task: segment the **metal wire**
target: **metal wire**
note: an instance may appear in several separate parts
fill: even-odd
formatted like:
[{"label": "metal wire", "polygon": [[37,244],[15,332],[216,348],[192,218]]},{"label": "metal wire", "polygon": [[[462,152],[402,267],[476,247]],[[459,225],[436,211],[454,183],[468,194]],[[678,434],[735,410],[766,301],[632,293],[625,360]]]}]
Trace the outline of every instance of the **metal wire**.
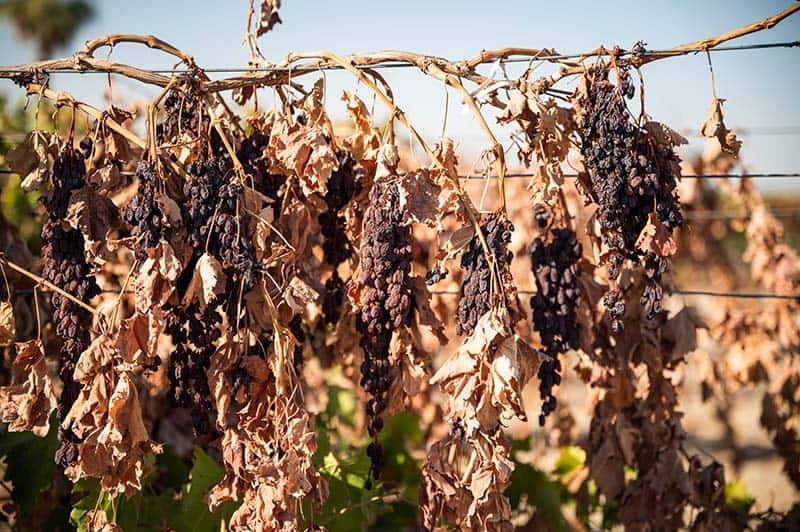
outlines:
[{"label": "metal wire", "polygon": [[[699,296],[722,297],[733,298],[762,299],[800,300],[800,294],[795,295],[787,294],[765,293],[741,292],[725,292],[705,290],[674,290],[668,291],[668,295],[675,294],[689,296]],[[436,295],[458,295],[460,291],[448,290],[434,290],[429,293]],[[517,294],[526,295],[533,295],[537,292],[528,290],[520,290]]]},{"label": "metal wire", "polygon": [[[701,296],[734,298],[755,299],[800,300],[800,295],[752,292],[727,292],[704,290],[676,290],[668,291],[668,295]],[[430,290],[429,293],[433,295],[459,295],[459,291],[451,290]],[[27,295],[33,293],[33,288],[21,289],[18,288],[11,291],[16,295]],[[529,290],[519,290],[517,294],[526,295],[533,295],[537,292]],[[101,293],[110,293],[119,294],[120,290],[103,290]],[[136,292],[131,290],[125,290],[123,294],[132,294]],[[40,290],[47,291],[47,287],[39,287]]]},{"label": "metal wire", "polygon": [[[647,55],[672,56],[684,56],[696,53],[771,49],[772,48],[790,48],[800,46],[800,41],[785,41],[780,42],[740,45],[721,46],[710,48],[695,48],[680,50],[645,50],[641,53]],[[340,65],[322,65],[310,67],[301,66],[293,67],[272,66],[252,67],[216,67],[201,69],[207,73],[296,72],[313,72],[321,70],[343,70]],[[532,60],[545,61],[552,61],[566,59],[576,59],[598,55],[596,51],[567,54],[543,55],[532,57],[522,57],[498,59],[502,63],[527,63]],[[50,69],[42,68],[37,71],[56,74],[108,74],[107,70],[93,69]],[[356,68],[367,69],[417,68],[415,65],[403,62],[387,62],[374,65],[352,65]],[[140,69],[153,74],[174,74],[189,73],[193,70],[186,68]],[[27,73],[30,69],[0,67],[0,74]],[[620,50],[616,55],[621,56],[633,55],[631,50]],[[611,51],[606,51],[600,55],[608,55]]]},{"label": "metal wire", "polygon": [[[795,178],[800,178],[800,172],[796,173],[764,173],[742,174],[685,174],[680,177],[687,179],[711,179],[726,178],[735,179],[750,178],[754,179]],[[459,179],[472,180],[497,179],[495,175],[488,176],[478,175],[458,175]],[[526,172],[524,173],[507,173],[504,178],[526,178],[535,177],[535,173]],[[11,169],[0,169],[0,174],[16,174]],[[136,173],[132,171],[121,171],[119,175],[128,176],[132,176]],[[563,174],[563,178],[577,178],[579,174],[571,173],[569,174]]]},{"label": "metal wire", "polygon": [[[693,179],[708,179],[729,178],[733,179],[750,178],[760,179],[761,178],[796,178],[800,177],[800,173],[753,173],[751,174],[683,174],[680,178]],[[527,178],[536,176],[536,173],[526,172],[516,173],[511,173],[505,174],[504,178]],[[460,175],[459,179],[478,179],[482,180],[487,178],[496,179],[495,175],[488,176],[480,175]],[[563,174],[562,177],[567,178],[577,178],[579,174],[573,173]]]}]

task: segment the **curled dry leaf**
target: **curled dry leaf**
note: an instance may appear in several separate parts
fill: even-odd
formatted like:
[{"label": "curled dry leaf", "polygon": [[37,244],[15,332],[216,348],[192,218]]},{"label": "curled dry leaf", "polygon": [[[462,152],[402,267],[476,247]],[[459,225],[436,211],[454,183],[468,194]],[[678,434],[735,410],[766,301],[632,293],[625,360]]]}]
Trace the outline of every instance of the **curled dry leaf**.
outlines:
[{"label": "curled dry leaf", "polygon": [[281,0],[261,0],[260,10],[256,35],[259,37],[268,32],[277,24],[282,23],[278,12],[281,6]]},{"label": "curled dry leaf", "polygon": [[22,142],[6,154],[5,161],[11,170],[22,177],[21,188],[27,192],[37,191],[46,192],[52,187],[50,182],[53,164],[53,160],[62,148],[59,136],[36,130],[28,133]]},{"label": "curled dry leaf", "polygon": [[714,97],[711,102],[708,109],[706,118],[701,128],[700,132],[702,136],[710,138],[717,138],[723,152],[731,155],[737,158],[739,153],[742,143],[736,136],[733,131],[727,129],[724,123],[723,116],[723,105],[724,99]]},{"label": "curled dry leaf", "polygon": [[355,132],[343,139],[342,143],[358,162],[363,163],[377,160],[377,151],[381,143],[381,136],[379,130],[373,126],[372,119],[364,103],[358,96],[345,90],[340,99],[345,102],[347,112],[353,120],[355,125]]},{"label": "curled dry leaf", "polygon": [[511,508],[508,500],[503,494],[510,481],[515,463],[509,458],[510,446],[500,430],[487,433],[464,434],[460,428],[455,428],[443,439],[433,444],[427,454],[420,493],[420,508],[425,529],[432,530],[436,528],[441,517],[445,522],[460,523],[467,530],[482,530],[498,532],[508,532],[514,529],[511,523]]},{"label": "curled dry leaf", "polygon": [[87,262],[93,262],[107,238],[109,232],[119,227],[121,223],[119,209],[108,196],[99,194],[89,187],[84,187],[72,193],[65,220],[73,229],[80,230],[84,237]]},{"label": "curled dry leaf", "polygon": [[161,447],[151,441],[144,423],[137,390],[130,372],[124,372],[118,375],[111,368],[96,373],[85,384],[64,422],[82,441],[78,446],[80,459],[65,470],[65,474],[74,482],[87,477],[99,478],[102,488],[114,496],[124,494],[130,497],[142,489],[142,480],[145,474],[144,457],[148,454],[161,452]]},{"label": "curled dry leaf", "polygon": [[0,345],[6,345],[14,340],[16,332],[14,312],[12,303],[9,301],[2,301],[0,304]]},{"label": "curled dry leaf", "polygon": [[662,224],[655,213],[650,213],[647,224],[642,230],[636,243],[636,247],[644,251],[649,251],[661,256],[673,256],[677,251],[677,245],[672,235],[672,231]]},{"label": "curled dry leaf", "polygon": [[48,420],[51,412],[56,408],[57,402],[48,370],[42,343],[38,340],[15,344],[16,355],[13,362],[11,384],[0,388],[0,420],[8,424],[8,430],[13,432],[30,431],[40,437],[46,436],[49,430]]},{"label": "curled dry leaf", "polygon": [[184,305],[197,300],[203,308],[209,305],[217,296],[225,291],[226,280],[226,276],[220,263],[216,258],[208,253],[204,253],[197,262],[191,281],[184,297]]},{"label": "curled dry leaf", "polygon": [[460,419],[469,430],[492,431],[501,416],[507,419],[513,416],[526,419],[521,397],[522,389],[529,379],[537,373],[541,360],[538,353],[527,345],[511,328],[511,319],[505,306],[497,306],[480,318],[473,332],[457,352],[450,356],[431,379],[431,384],[440,384],[444,392],[448,394],[448,417]]},{"label": "curled dry leaf", "polygon": [[327,183],[332,173],[338,166],[337,158],[327,139],[323,130],[318,127],[309,127],[294,125],[277,138],[273,137],[275,154],[278,161],[297,176],[304,194],[308,196],[315,194],[324,195],[327,191]]}]

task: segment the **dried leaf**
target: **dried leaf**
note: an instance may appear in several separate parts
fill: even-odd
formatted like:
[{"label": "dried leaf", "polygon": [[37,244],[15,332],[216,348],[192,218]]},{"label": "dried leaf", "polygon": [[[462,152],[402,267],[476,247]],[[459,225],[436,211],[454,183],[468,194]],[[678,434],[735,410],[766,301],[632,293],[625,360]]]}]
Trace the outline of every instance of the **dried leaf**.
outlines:
[{"label": "dried leaf", "polygon": [[327,182],[333,172],[338,166],[338,161],[335,154],[322,129],[315,127],[294,126],[274,141],[274,145],[276,157],[284,167],[296,174],[304,193],[309,196],[315,193],[323,195],[327,192]]},{"label": "dried leaf", "polygon": [[27,192],[37,191],[46,192],[51,186],[50,180],[52,173],[53,159],[60,150],[60,141],[59,136],[37,130],[29,132],[23,142],[7,153],[4,160],[10,169],[22,177],[21,188]]},{"label": "dried leaf", "polygon": [[282,23],[278,12],[281,6],[281,0],[261,0],[260,12],[256,34],[259,37],[268,32],[277,24]]},{"label": "dried leaf", "polygon": [[15,321],[13,309],[13,306],[10,301],[0,301],[0,345],[5,345],[11,342],[15,339]]},{"label": "dried leaf", "polygon": [[204,253],[198,260],[193,276],[184,298],[184,304],[188,304],[194,301],[199,301],[202,307],[206,306],[214,300],[216,296],[224,292],[227,278],[219,261],[208,253]]},{"label": "dried leaf", "polygon": [[650,213],[647,224],[642,230],[636,243],[637,248],[646,251],[651,251],[661,256],[669,256],[674,255],[677,251],[677,244],[672,235],[672,231],[662,224],[655,213]]},{"label": "dried leaf", "polygon": [[706,118],[701,128],[700,132],[702,136],[710,138],[716,137],[720,144],[722,151],[736,157],[738,157],[742,142],[737,139],[736,135],[725,126],[723,118],[723,103],[725,100],[714,97],[711,102],[708,109]]},{"label": "dried leaf", "polygon": [[42,344],[38,339],[15,345],[16,354],[12,367],[12,379],[10,385],[0,388],[0,420],[8,424],[8,430],[13,432],[30,431],[40,437],[45,437],[50,429],[48,421],[50,414],[57,404],[55,395],[49,374]]},{"label": "dried leaf", "polygon": [[109,197],[99,194],[87,186],[72,193],[65,221],[73,228],[81,231],[86,241],[105,241],[109,231],[119,227],[121,220],[119,210]]}]

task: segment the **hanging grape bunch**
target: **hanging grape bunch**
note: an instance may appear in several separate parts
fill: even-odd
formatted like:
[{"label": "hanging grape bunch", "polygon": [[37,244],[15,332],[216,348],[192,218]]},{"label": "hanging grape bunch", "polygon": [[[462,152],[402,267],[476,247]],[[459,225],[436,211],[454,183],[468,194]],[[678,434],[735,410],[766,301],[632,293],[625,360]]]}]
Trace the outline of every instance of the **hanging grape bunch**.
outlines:
[{"label": "hanging grape bunch", "polygon": [[132,227],[131,234],[140,244],[136,247],[137,259],[142,260],[147,258],[148,251],[158,246],[160,241],[163,237],[168,239],[163,219],[163,214],[155,198],[157,177],[151,166],[144,162],[140,162],[135,173],[138,180],[137,193],[123,212],[123,220]]},{"label": "hanging grape bunch", "polygon": [[[545,236],[535,238],[529,249],[531,266],[537,289],[530,301],[533,313],[533,327],[539,333],[547,359],[543,361],[538,370],[539,388],[542,401],[542,411],[539,417],[539,425],[543,426],[547,415],[556,409],[556,399],[552,392],[552,388],[561,383],[561,367],[559,356],[568,350],[577,348],[580,332],[576,312],[580,302],[580,295],[577,282],[577,263],[582,255],[582,247],[572,229],[564,227],[551,227],[546,230]],[[541,214],[541,210],[537,210],[534,215],[541,230],[547,223],[547,216]]]},{"label": "hanging grape bunch", "polygon": [[[464,271],[464,278],[460,289],[456,319],[456,334],[461,335],[471,334],[480,318],[499,300],[498,287],[492,287],[492,271],[480,239],[475,234],[461,258],[461,266]],[[512,223],[502,213],[491,213],[484,216],[481,227],[489,250],[493,258],[497,273],[501,272],[510,265],[513,255],[507,248],[514,228]]]},{"label": "hanging grape bunch", "polygon": [[[614,84],[610,78],[611,70],[606,66],[593,68],[584,78],[584,85],[579,91],[575,102],[579,116],[580,151],[591,182],[591,197],[598,204],[597,219],[601,227],[602,241],[608,248],[608,275],[611,280],[618,279],[625,261],[640,262],[645,253],[636,246],[639,236],[647,224],[651,213],[655,213],[660,223],[670,230],[681,226],[683,222],[677,195],[678,159],[671,146],[656,142],[645,127],[635,122],[627,111],[626,100],[632,98],[635,92],[628,67],[618,61],[613,71],[617,78]],[[660,310],[662,291],[660,285],[661,275],[668,267],[668,259],[661,257],[646,266],[650,282],[641,300],[650,319]],[[611,288],[605,296],[604,300],[613,331],[620,331],[625,311],[624,296],[618,288]]]},{"label": "hanging grape bunch", "polygon": [[361,384],[371,397],[367,403],[368,431],[373,440],[367,451],[371,461],[371,477],[377,478],[383,463],[382,451],[377,441],[377,436],[383,426],[382,413],[387,406],[387,396],[392,383],[389,349],[393,331],[407,325],[411,317],[412,301],[410,270],[412,251],[410,228],[403,224],[403,214],[400,208],[397,185],[379,182],[370,191],[370,202],[364,214],[363,229],[360,252],[361,272],[358,282],[363,286],[362,307],[357,317],[357,329],[361,336],[360,344],[364,352],[364,360],[361,367]]},{"label": "hanging grape bunch", "polygon": [[[42,277],[81,301],[86,302],[99,293],[99,288],[84,255],[84,238],[81,232],[66,225],[63,221],[66,216],[72,192],[85,185],[85,165],[82,153],[67,145],[61,151],[53,164],[53,187],[51,199],[44,201],[48,216],[42,227],[42,246],[41,253],[43,261]],[[60,351],[60,366],[59,375],[64,383],[58,406],[59,416],[63,419],[76,399],[80,388],[73,376],[75,365],[83,351],[90,345],[91,314],[73,301],[55,292],[51,297],[56,333],[64,340]],[[60,427],[59,434],[61,445],[55,460],[63,466],[73,463],[78,458],[75,443],[79,440],[69,428]]]}]

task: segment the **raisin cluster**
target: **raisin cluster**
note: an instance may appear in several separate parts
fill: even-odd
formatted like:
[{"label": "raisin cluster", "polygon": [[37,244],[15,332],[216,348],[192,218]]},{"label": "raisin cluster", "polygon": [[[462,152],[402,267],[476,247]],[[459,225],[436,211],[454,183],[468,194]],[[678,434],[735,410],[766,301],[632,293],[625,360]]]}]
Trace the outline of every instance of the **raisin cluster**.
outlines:
[{"label": "raisin cluster", "polygon": [[332,267],[333,271],[332,277],[326,281],[323,303],[323,318],[325,323],[332,324],[337,322],[341,313],[341,306],[344,300],[345,293],[343,280],[339,276],[337,267],[352,255],[352,245],[347,236],[345,218],[340,212],[361,189],[360,173],[355,169],[355,161],[350,154],[339,157],[339,168],[333,172],[327,184],[328,189],[324,197],[327,209],[319,214],[319,221],[323,238],[323,256],[325,263]]},{"label": "raisin cluster", "polygon": [[532,270],[537,289],[530,301],[533,313],[533,327],[539,333],[547,358],[541,365],[538,372],[540,394],[542,401],[542,411],[539,417],[539,425],[544,425],[545,417],[555,410],[556,400],[551,388],[561,383],[561,368],[559,355],[570,349],[577,349],[579,340],[579,326],[576,319],[580,298],[576,270],[578,261],[582,255],[582,247],[572,229],[566,228],[551,228],[548,232],[548,238],[537,237],[532,243],[529,249]]},{"label": "raisin cluster", "polygon": [[387,405],[387,397],[391,384],[391,371],[389,355],[390,345],[393,331],[407,325],[411,319],[412,295],[410,272],[412,253],[410,228],[403,224],[403,216],[399,203],[399,196],[396,184],[376,183],[370,191],[370,202],[364,216],[360,254],[362,270],[358,281],[364,288],[362,296],[362,307],[357,317],[357,330],[361,335],[360,344],[364,351],[364,361],[361,367],[361,384],[371,396],[367,404],[368,430],[373,439],[367,451],[371,461],[371,475],[376,478],[383,464],[382,450],[377,442],[377,435],[384,425],[381,415]]},{"label": "raisin cluster", "polygon": [[[603,242],[609,249],[609,277],[617,280],[626,259],[639,263],[644,255],[635,244],[651,213],[655,213],[662,224],[670,230],[680,226],[683,222],[676,190],[677,158],[671,146],[656,142],[644,127],[634,122],[627,109],[626,100],[633,97],[635,90],[626,65],[617,63],[615,84],[610,80],[608,68],[596,68],[586,76],[586,89],[577,100],[580,114],[579,129],[581,154],[591,181],[591,194],[598,205],[597,218],[601,226]],[[611,290],[605,297],[606,309],[614,331],[621,330],[621,319],[625,312],[624,297],[616,290]],[[653,275],[642,301],[648,308],[647,314],[652,317],[660,306],[662,290],[655,287],[661,275]],[[664,269],[662,264],[654,270]]]},{"label": "raisin cluster", "polygon": [[[456,334],[461,335],[468,335],[472,333],[480,317],[490,310],[500,297],[497,287],[493,290],[491,286],[492,272],[480,239],[475,234],[461,258],[461,266],[464,271],[464,276],[460,291],[456,319]],[[513,255],[508,249],[514,226],[502,213],[491,213],[483,216],[481,228],[498,272],[504,271],[510,265]]]},{"label": "raisin cluster", "polygon": [[[43,225],[41,254],[43,261],[42,277],[85,303],[99,293],[99,288],[84,255],[84,238],[80,231],[68,227],[62,222],[67,213],[71,193],[85,184],[85,162],[80,151],[65,146],[53,164],[53,191],[50,200],[45,202],[47,217]],[[91,317],[90,313],[73,301],[55,292],[51,299],[56,332],[64,341],[60,351],[60,376],[63,382],[63,390],[59,398],[58,409],[59,415],[63,418],[69,410],[77,397],[80,387],[73,379],[75,365],[82,352],[89,346]],[[77,460],[77,439],[71,431],[61,428],[59,432],[61,446],[56,456],[57,462],[64,466]]]},{"label": "raisin cluster", "polygon": [[237,157],[241,163],[245,172],[252,181],[253,188],[273,201],[273,209],[276,219],[280,205],[278,201],[282,188],[286,181],[286,176],[281,173],[271,173],[270,160],[265,154],[265,150],[269,143],[269,137],[255,129],[252,134],[243,140],[237,152]]},{"label": "raisin cluster", "polygon": [[212,427],[209,420],[212,407],[209,399],[210,391],[207,378],[207,371],[210,366],[211,357],[215,351],[214,344],[221,334],[218,326],[221,320],[216,305],[210,305],[202,310],[196,302],[184,307],[172,307],[168,309],[165,332],[171,336],[175,347],[170,356],[168,374],[170,385],[171,399],[175,405],[189,409],[194,429],[197,435],[210,433]]},{"label": "raisin cluster", "polygon": [[240,296],[253,288],[258,280],[254,250],[239,212],[239,199],[244,191],[242,185],[231,180],[230,164],[228,158],[212,157],[206,159],[198,159],[189,166],[190,179],[184,186],[185,203],[183,207],[183,215],[189,242],[195,250],[185,271],[177,283],[179,292],[184,291],[200,257],[207,252],[219,261],[225,272],[228,283],[224,292],[202,309],[195,302],[185,307],[172,307],[166,331],[172,336],[176,349],[171,356],[168,373],[172,392],[172,398],[176,405],[190,408],[194,429],[199,435],[211,431],[209,420],[211,406],[206,374],[215,345],[220,336],[221,310],[227,314],[229,327],[247,325],[240,320]]},{"label": "raisin cluster", "polygon": [[133,198],[123,212],[123,220],[132,227],[131,235],[137,239],[137,244],[135,248],[138,259],[142,260],[147,257],[148,250],[157,247],[162,237],[169,237],[164,233],[168,230],[164,223],[163,214],[155,198],[154,194],[156,189],[157,177],[151,166],[144,162],[140,162],[136,171],[138,182],[137,194]]}]

